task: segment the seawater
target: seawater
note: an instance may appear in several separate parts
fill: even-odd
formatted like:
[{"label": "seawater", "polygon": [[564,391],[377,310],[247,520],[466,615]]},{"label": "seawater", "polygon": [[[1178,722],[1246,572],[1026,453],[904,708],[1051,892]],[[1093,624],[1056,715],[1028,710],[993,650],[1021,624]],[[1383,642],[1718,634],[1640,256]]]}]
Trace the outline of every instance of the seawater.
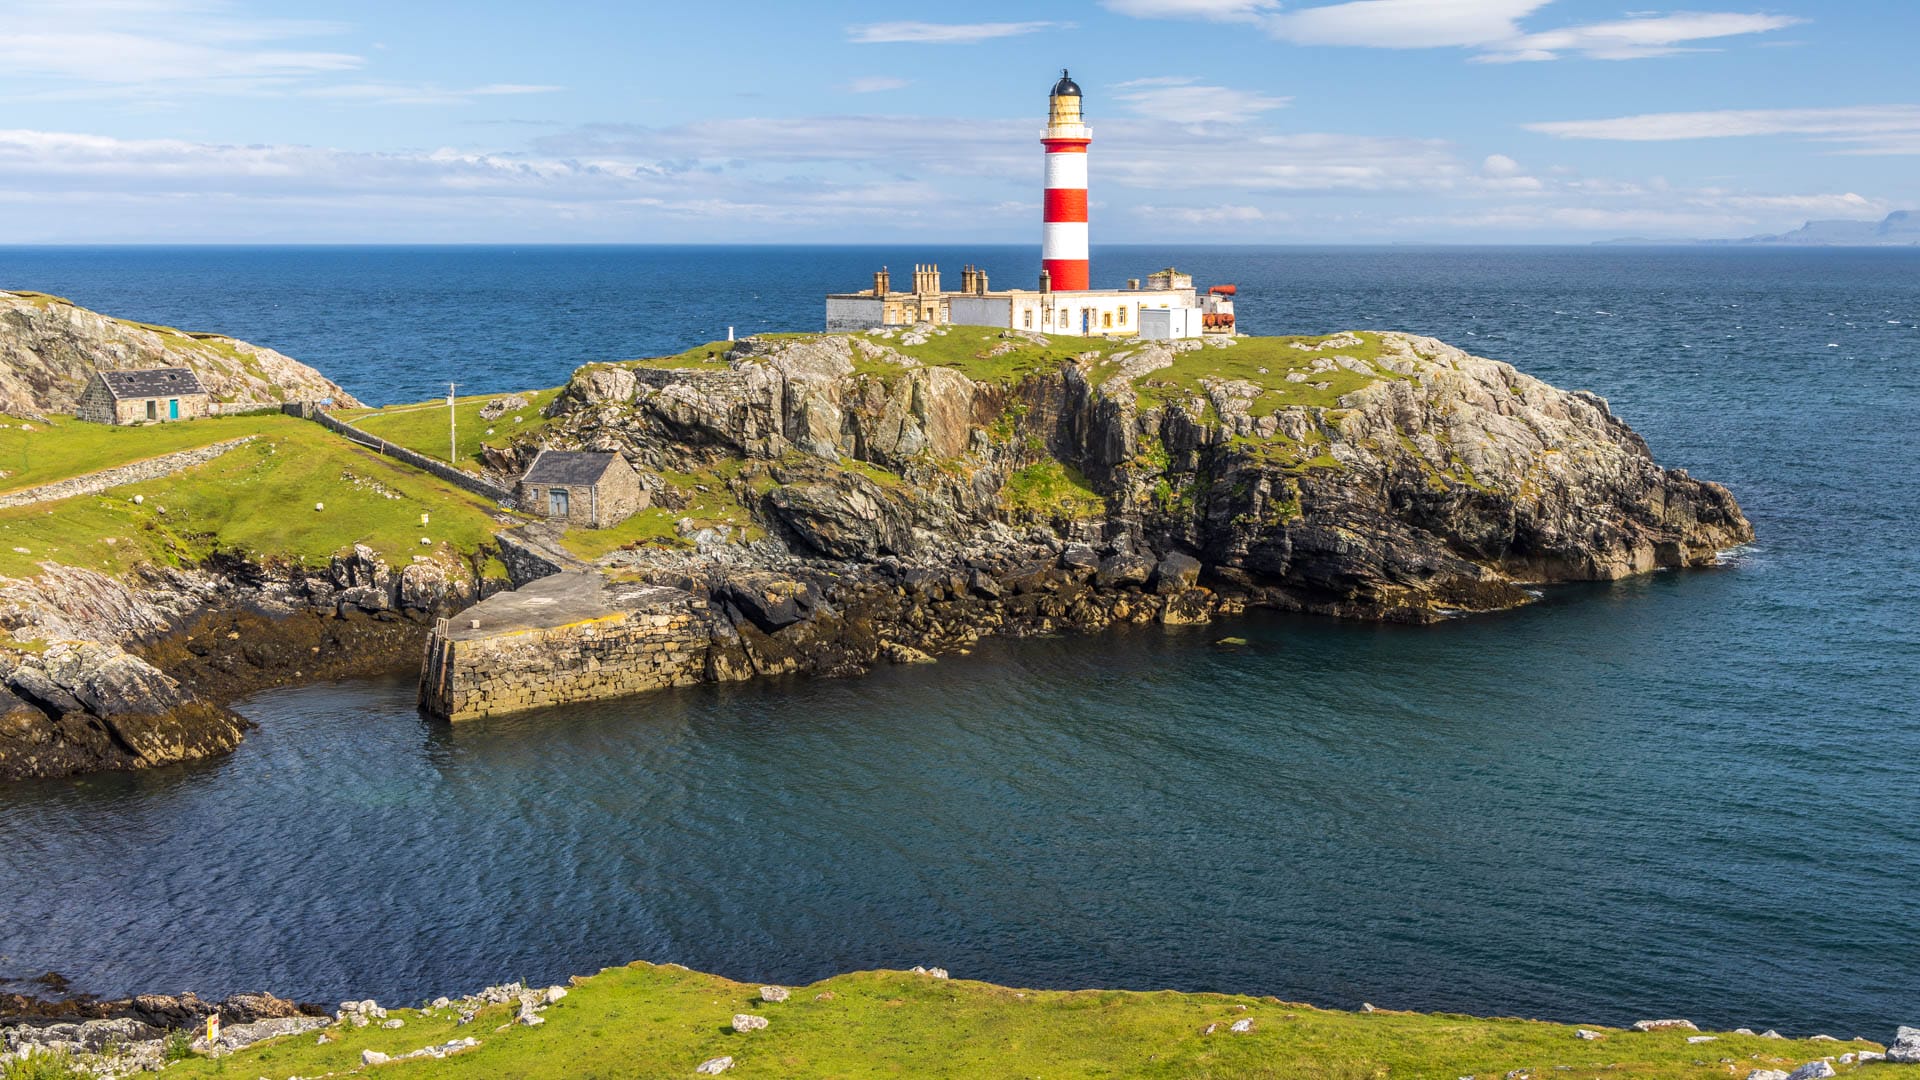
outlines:
[{"label": "seawater", "polygon": [[[453,728],[420,719],[404,681],[325,685],[261,695],[242,707],[262,725],[230,759],[169,770],[0,787],[0,976],[60,971],[91,992],[269,989],[299,997],[413,999],[513,977],[548,980],[635,958],[676,961],[740,978],[799,982],[846,969],[924,963],[1015,985],[1239,990],[1312,1001],[1623,1022],[1654,1014],[1848,1036],[1920,1017],[1920,629],[1920,252],[1576,249],[1132,249],[1096,249],[1099,273],[1126,277],[1170,263],[1241,287],[1241,321],[1256,333],[1391,327],[1427,333],[1609,399],[1666,463],[1730,485],[1760,537],[1713,570],[1551,590],[1530,609],[1412,629],[1268,615],[1203,628],[985,644],[971,655],[855,679],[706,687]],[[582,361],[662,353],[737,330],[815,328],[822,291],[857,287],[878,262],[982,262],[1000,286],[1024,281],[1032,252],[834,248],[0,249],[0,288],[39,288],[129,318],[235,333],[317,365],[372,402],[553,385]]]}]

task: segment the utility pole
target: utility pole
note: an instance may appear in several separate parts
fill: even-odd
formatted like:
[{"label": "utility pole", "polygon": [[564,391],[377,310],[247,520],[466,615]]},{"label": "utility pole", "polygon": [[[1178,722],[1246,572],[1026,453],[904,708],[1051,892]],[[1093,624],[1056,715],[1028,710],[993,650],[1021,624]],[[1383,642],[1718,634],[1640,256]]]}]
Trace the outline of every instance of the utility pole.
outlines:
[{"label": "utility pole", "polygon": [[450,382],[448,396],[450,449],[449,462],[458,468],[456,417],[455,406],[455,391],[457,384]]}]

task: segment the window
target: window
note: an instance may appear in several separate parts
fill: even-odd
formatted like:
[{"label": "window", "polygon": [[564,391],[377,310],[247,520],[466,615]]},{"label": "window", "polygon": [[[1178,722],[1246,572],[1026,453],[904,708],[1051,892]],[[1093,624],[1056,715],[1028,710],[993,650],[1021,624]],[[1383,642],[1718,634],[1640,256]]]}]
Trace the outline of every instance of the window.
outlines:
[{"label": "window", "polygon": [[1066,309],[1062,309],[1059,313],[1059,327],[1063,329],[1067,328],[1069,324],[1069,313]]},{"label": "window", "polygon": [[1024,317],[1023,324],[1025,329],[1031,329],[1033,325],[1033,312],[1029,309],[1023,313]]},{"label": "window", "polygon": [[1113,326],[1113,314],[1109,312],[1102,313],[1102,325],[1103,329],[1111,329]]},{"label": "window", "polygon": [[569,513],[569,494],[566,488],[554,488],[549,490],[549,517],[566,517]]},{"label": "window", "polygon": [[1125,327],[1127,324],[1127,310],[1123,308],[1118,311],[1118,321],[1120,326]]}]

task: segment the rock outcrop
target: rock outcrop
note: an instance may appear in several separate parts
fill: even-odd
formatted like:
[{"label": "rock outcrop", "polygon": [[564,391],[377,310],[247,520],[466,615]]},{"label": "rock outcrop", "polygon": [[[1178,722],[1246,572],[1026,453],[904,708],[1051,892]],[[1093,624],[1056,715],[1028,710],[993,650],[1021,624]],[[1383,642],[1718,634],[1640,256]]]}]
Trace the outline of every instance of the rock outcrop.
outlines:
[{"label": "rock outcrop", "polygon": [[249,723],[224,707],[226,700],[260,687],[314,678],[411,669],[431,619],[474,603],[490,588],[470,568],[424,557],[396,569],[366,547],[355,547],[318,572],[296,566],[260,565],[229,559],[190,569],[149,567],[126,579],[49,562],[33,580],[0,580],[0,628],[30,651],[0,651],[0,780],[143,768],[216,756],[235,749]]},{"label": "rock outcrop", "polygon": [[[659,489],[654,504],[672,508],[690,499],[661,476],[709,471],[783,553],[865,565],[896,557],[931,570],[953,567],[977,551],[1004,549],[1008,527],[1086,543],[1118,573],[1138,574],[1134,559],[1192,558],[1187,576],[1257,604],[1403,622],[1523,604],[1536,583],[1617,579],[1659,568],[1703,565],[1753,533],[1725,488],[1658,465],[1641,439],[1595,394],[1566,391],[1428,338],[1382,332],[1290,341],[1097,344],[1013,376],[976,381],[954,367],[928,365],[872,334],[743,340],[725,361],[680,369],[594,365],[581,369],[549,409],[562,423],[546,439],[624,451]],[[981,360],[1022,341],[1001,335],[1003,345],[982,342]],[[730,541],[712,531],[698,542]]]},{"label": "rock outcrop", "polygon": [[179,366],[193,369],[216,402],[271,405],[284,401],[331,399],[344,407],[361,404],[340,386],[313,369],[275,351],[216,334],[187,332],[108,317],[44,293],[0,291],[0,413],[25,417],[70,413],[87,381],[94,371]]},{"label": "rock outcrop", "polygon": [[233,750],[248,723],[236,714],[201,699],[144,660],[98,642],[52,643],[41,655],[24,659],[5,674],[0,700],[0,775],[45,777],[101,769],[131,769],[198,759]]}]

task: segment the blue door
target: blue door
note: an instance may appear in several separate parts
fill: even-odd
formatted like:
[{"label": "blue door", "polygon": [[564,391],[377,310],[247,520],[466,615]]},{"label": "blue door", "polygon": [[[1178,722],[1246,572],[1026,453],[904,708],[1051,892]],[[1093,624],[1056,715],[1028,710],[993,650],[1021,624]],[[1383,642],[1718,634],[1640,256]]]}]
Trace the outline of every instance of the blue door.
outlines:
[{"label": "blue door", "polygon": [[169,420],[179,420],[179,403],[178,399],[170,399],[169,404]]}]

